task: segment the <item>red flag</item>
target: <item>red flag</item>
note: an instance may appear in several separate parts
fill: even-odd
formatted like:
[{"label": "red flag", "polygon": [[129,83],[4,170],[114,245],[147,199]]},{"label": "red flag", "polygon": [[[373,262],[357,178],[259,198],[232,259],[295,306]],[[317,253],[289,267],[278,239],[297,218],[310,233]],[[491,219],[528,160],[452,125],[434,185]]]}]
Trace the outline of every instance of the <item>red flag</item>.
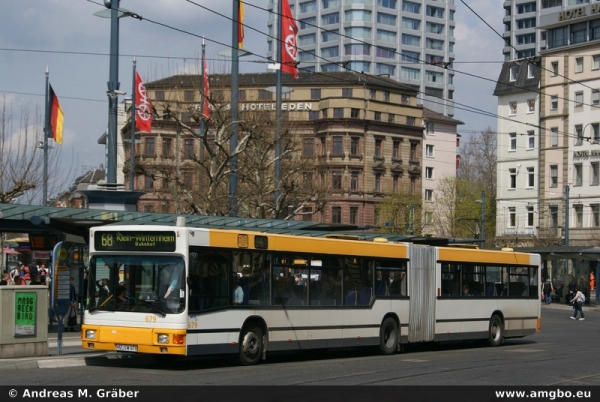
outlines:
[{"label": "red flag", "polygon": [[49,94],[50,110],[49,123],[51,135],[57,144],[62,144],[62,137],[64,122],[64,116],[60,105],[57,97],[51,85],[49,85]]},{"label": "red flag", "polygon": [[298,73],[296,64],[298,53],[297,42],[298,26],[292,14],[289,4],[287,0],[282,0],[282,30],[281,53],[281,71],[292,74],[294,78],[298,78]]},{"label": "red flag", "polygon": [[210,96],[209,80],[208,71],[205,58],[203,57],[203,94],[202,115],[206,118],[210,118],[211,113],[210,110],[209,96]]},{"label": "red flag", "polygon": [[153,120],[152,105],[151,101],[148,97],[145,87],[138,72],[136,70],[136,111],[135,115],[136,117],[136,129],[147,132],[151,132],[152,120]]},{"label": "red flag", "polygon": [[243,23],[244,15],[244,8],[243,1],[241,0],[239,1],[238,18],[238,49],[242,49],[243,45],[244,33],[244,27]]}]

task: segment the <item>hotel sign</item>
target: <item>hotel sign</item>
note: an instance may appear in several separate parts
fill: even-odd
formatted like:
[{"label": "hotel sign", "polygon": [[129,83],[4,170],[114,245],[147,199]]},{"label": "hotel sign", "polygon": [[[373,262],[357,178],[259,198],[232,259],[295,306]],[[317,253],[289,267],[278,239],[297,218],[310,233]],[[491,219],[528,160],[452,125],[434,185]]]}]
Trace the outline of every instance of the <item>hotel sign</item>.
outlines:
[{"label": "hotel sign", "polygon": [[[558,13],[558,21],[563,21],[582,17],[586,17],[588,15],[586,12],[586,7],[579,7],[573,9],[562,11]],[[588,6],[590,15],[600,13],[600,4],[593,4]]]},{"label": "hotel sign", "polygon": [[[271,102],[269,103],[239,103],[239,111],[276,111],[276,103]],[[313,111],[313,102],[286,102],[281,105],[281,111],[300,111],[304,110]],[[198,104],[194,106],[196,110],[201,110],[201,106],[202,105]],[[231,110],[231,104],[226,105],[226,110]]]},{"label": "hotel sign", "polygon": [[576,157],[583,157],[596,156],[600,156],[600,149],[596,149],[592,150],[587,150],[577,151],[573,153],[573,156]]}]

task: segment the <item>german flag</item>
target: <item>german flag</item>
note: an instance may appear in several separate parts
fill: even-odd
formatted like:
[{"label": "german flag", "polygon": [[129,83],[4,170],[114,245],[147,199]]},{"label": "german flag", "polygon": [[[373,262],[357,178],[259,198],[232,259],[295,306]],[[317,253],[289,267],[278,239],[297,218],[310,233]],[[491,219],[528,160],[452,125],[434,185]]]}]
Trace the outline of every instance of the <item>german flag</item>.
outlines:
[{"label": "german flag", "polygon": [[64,121],[64,117],[63,112],[60,105],[57,97],[51,85],[49,85],[49,97],[50,109],[49,124],[51,136],[57,144],[62,144],[62,137]]}]

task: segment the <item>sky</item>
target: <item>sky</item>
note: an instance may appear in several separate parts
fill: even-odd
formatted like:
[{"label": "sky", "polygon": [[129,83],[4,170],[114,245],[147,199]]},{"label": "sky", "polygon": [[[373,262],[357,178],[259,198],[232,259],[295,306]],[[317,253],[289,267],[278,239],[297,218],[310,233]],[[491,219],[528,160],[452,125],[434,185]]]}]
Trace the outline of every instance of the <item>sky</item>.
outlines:
[{"label": "sky", "polygon": [[[58,175],[65,177],[64,191],[73,178],[104,163],[104,146],[97,143],[108,124],[107,84],[109,77],[110,19],[92,15],[104,9],[103,0],[17,0],[3,3],[0,19],[0,105],[4,102],[12,111],[12,121],[18,120],[21,108],[43,108],[44,100],[45,70],[49,71],[50,82],[60,102],[64,115],[63,145],[51,143],[49,158],[60,157]],[[132,62],[135,54],[136,68],[145,83],[187,71],[195,71],[201,55],[202,36],[205,40],[209,71],[222,73],[230,70],[227,58],[218,55],[231,44],[231,23],[232,1],[219,0],[122,0],[120,7],[142,16],[143,20],[120,18],[119,78],[120,90],[130,97],[132,85]],[[457,129],[464,138],[475,134],[490,126],[494,131],[498,125],[495,118],[461,110],[466,105],[494,114],[497,110],[497,98],[492,94],[502,65],[503,40],[491,28],[502,34],[503,0],[455,0],[456,7],[455,50],[455,118],[465,123]],[[240,58],[240,73],[266,71],[267,40],[268,0],[245,0],[245,48],[258,56]],[[13,136],[19,135],[19,125],[13,123]]]}]

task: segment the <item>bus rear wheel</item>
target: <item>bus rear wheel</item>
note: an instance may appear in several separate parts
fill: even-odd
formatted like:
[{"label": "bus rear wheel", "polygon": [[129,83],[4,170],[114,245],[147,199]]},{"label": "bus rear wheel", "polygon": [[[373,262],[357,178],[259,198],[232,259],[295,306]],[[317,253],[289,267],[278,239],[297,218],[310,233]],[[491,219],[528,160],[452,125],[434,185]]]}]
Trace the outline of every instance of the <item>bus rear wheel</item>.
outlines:
[{"label": "bus rear wheel", "polygon": [[494,315],[490,321],[489,328],[489,339],[488,339],[490,346],[500,346],[504,341],[504,331],[503,324],[501,319],[498,315]]},{"label": "bus rear wheel", "polygon": [[395,353],[398,347],[399,340],[398,331],[398,327],[396,322],[393,318],[389,317],[383,321],[380,330],[380,350],[382,354],[387,355],[391,355]]},{"label": "bus rear wheel", "polygon": [[247,327],[243,329],[239,347],[240,347],[238,358],[240,364],[245,366],[254,365],[260,361],[263,351],[263,334],[261,328],[257,327]]}]

